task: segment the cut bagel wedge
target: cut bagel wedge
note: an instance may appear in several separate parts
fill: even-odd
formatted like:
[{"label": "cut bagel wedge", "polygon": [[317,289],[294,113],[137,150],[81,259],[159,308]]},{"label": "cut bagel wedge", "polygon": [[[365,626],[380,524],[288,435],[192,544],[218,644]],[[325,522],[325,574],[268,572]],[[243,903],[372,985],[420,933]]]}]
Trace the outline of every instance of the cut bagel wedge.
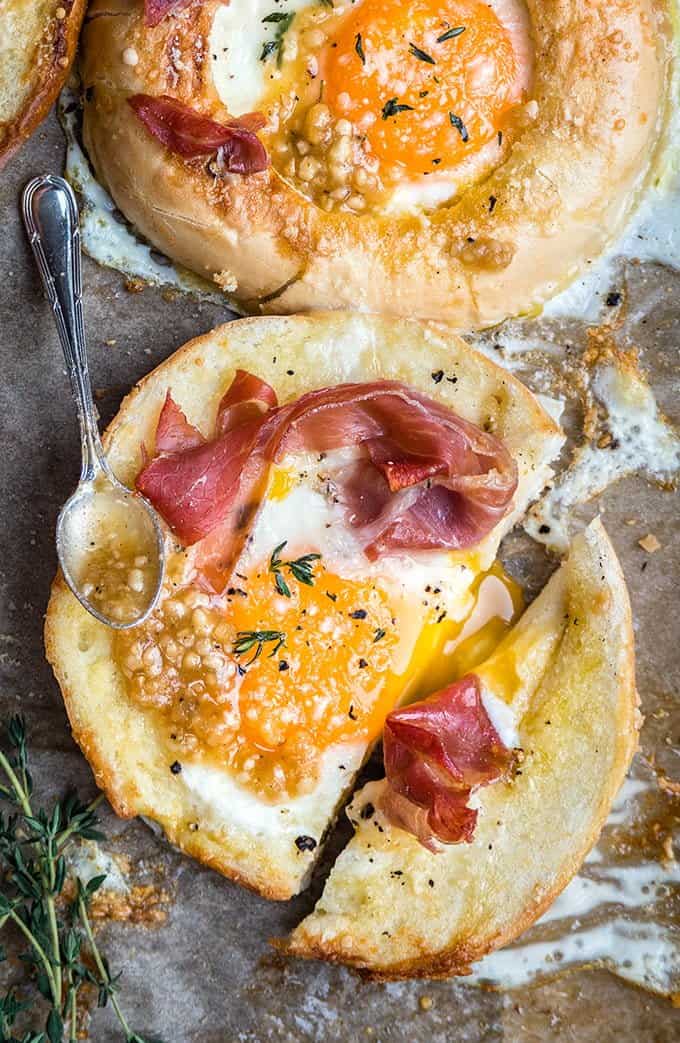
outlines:
[{"label": "cut bagel wedge", "polygon": [[[151,451],[160,414],[169,391],[190,422],[207,435],[213,428],[218,405],[238,369],[267,381],[283,404],[308,391],[349,382],[401,381],[501,439],[517,466],[518,484],[508,512],[462,562],[443,557],[443,581],[452,589],[447,622],[440,623],[439,584],[403,560],[390,587],[371,588],[368,561],[345,582],[342,567],[332,575],[328,559],[313,562],[315,586],[303,586],[286,570],[291,596],[281,597],[269,559],[275,548],[284,559],[315,515],[320,499],[284,500],[290,480],[289,472],[271,505],[262,567],[255,578],[245,568],[238,589],[228,590],[223,624],[237,632],[253,631],[248,608],[258,597],[268,624],[286,632],[288,644],[272,659],[270,645],[256,658],[254,644],[240,662],[248,673],[239,692],[243,723],[249,706],[255,727],[269,730],[275,717],[292,743],[299,743],[301,725],[287,726],[285,714],[295,700],[331,698],[331,705],[306,733],[318,753],[305,791],[278,796],[258,791],[227,764],[213,740],[223,720],[211,703],[211,717],[201,720],[202,740],[184,713],[180,727],[171,727],[167,713],[183,714],[182,705],[141,704],[131,691],[125,665],[135,648],[119,645],[124,639],[83,611],[59,574],[52,589],[45,627],[46,652],[61,688],[74,735],[116,811],[123,816],[142,815],[159,823],[169,840],[189,854],[267,897],[284,900],[302,888],[317,857],[326,831],[378,735],[385,712],[401,699],[432,658],[434,645],[420,642],[422,625],[436,641],[446,625],[470,610],[470,585],[494,561],[500,540],[544,486],[563,441],[562,432],[522,384],[441,326],[369,316],[333,314],[240,320],[226,325],[186,345],[152,373],[127,397],[104,438],[110,462],[120,479],[132,486],[142,464],[142,446]],[[363,733],[352,706],[365,696],[376,658],[381,659],[390,686],[385,704],[375,708],[372,734]],[[340,705],[344,707],[340,740],[318,739]],[[168,638],[160,621],[157,639],[141,628],[151,659]],[[169,583],[183,559],[169,536]],[[420,583],[416,590],[403,588],[404,567]],[[290,775],[297,766],[291,755],[279,766]],[[167,589],[159,608],[162,617],[174,592]],[[315,478],[321,462],[316,456],[308,470]],[[176,640],[193,642],[193,634],[181,632]],[[181,730],[191,738],[191,749],[182,744]],[[371,616],[376,604],[386,622]],[[303,551],[318,550],[317,544],[302,544]],[[268,745],[282,744],[281,734]],[[396,585],[400,597],[390,601]]]},{"label": "cut bagel wedge", "polygon": [[87,0],[0,0],[0,161],[0,170],[46,116],[65,80],[74,57]]},{"label": "cut bagel wedge", "polygon": [[357,832],[337,861],[317,906],[282,946],[288,954],[347,964],[374,979],[445,977],[470,973],[470,964],[515,938],[539,917],[576,873],[599,834],[635,751],[640,720],[635,685],[631,612],[623,574],[604,528],[597,519],[574,541],[568,558],[487,662],[475,670],[484,686],[509,705],[517,719],[522,755],[513,779],[480,789],[473,800],[480,812],[473,842],[447,846],[434,855],[408,833],[393,827],[379,811],[386,780],[367,784],[355,797],[347,812]]}]

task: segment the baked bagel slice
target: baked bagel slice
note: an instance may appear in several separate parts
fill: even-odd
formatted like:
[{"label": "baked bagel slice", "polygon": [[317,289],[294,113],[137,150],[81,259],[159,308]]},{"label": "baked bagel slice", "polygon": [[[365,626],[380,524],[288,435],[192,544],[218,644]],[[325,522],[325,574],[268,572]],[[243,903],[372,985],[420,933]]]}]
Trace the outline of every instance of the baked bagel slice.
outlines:
[{"label": "baked bagel slice", "polygon": [[[187,521],[172,512],[187,499],[179,487],[187,468],[227,443],[210,439],[218,418],[257,424],[283,416],[291,403],[349,395],[354,403],[369,395],[368,415],[354,405],[314,430],[315,447],[369,416],[375,454],[381,391],[403,432],[414,407],[448,423],[453,410],[458,432],[444,448],[458,446],[475,483],[481,467],[486,533],[466,549],[412,551],[386,546],[368,558],[338,503],[354,465],[344,449],[300,453],[298,448],[273,459],[254,522],[249,497],[235,515],[251,524],[228,587],[219,595],[206,569],[212,535],[197,541],[191,532],[182,546],[168,531],[168,559],[163,597],[150,619],[129,631],[113,631],[85,612],[58,574],[52,589],[45,627],[46,652],[61,688],[74,735],[116,811],[123,816],[143,815],[159,824],[173,845],[269,898],[286,899],[304,886],[330,823],[382,728],[386,714],[409,693],[432,690],[427,673],[472,611],[481,579],[492,566],[500,540],[544,486],[563,441],[562,432],[523,385],[441,325],[335,313],[308,316],[253,318],[230,323],[186,345],[141,382],[126,399],[104,437],[109,459],[120,480],[143,489],[178,531]],[[191,490],[210,488],[199,504],[210,510],[224,488],[212,465],[190,475]],[[252,468],[228,448],[225,465],[249,474]],[[462,449],[470,431],[493,459]],[[501,491],[505,507],[488,515],[488,502]],[[424,497],[437,493],[434,477],[417,486]],[[382,480],[375,473],[361,494],[372,495]],[[246,401],[235,404],[234,388],[247,386]],[[179,438],[193,447],[174,455]],[[280,410],[260,413],[270,405],[276,396]],[[411,495],[400,469],[399,484]]]},{"label": "baked bagel slice", "polygon": [[0,169],[45,117],[65,81],[75,53],[87,0],[0,0]]},{"label": "baked bagel slice", "polygon": [[518,722],[523,759],[511,782],[493,784],[477,792],[478,823],[472,843],[449,846],[433,855],[410,834],[392,826],[380,812],[386,781],[370,783],[356,794],[348,812],[357,833],[336,862],[317,907],[282,945],[289,954],[346,963],[374,978],[444,977],[469,973],[471,963],[517,937],[541,915],[574,875],[599,834],[636,747],[639,719],[635,686],[632,620],[625,583],[614,549],[598,519],[573,541],[569,556],[489,660],[475,671],[482,682],[509,704]]},{"label": "baked bagel slice", "polygon": [[299,0],[146,4],[167,14],[150,26],[142,0],[93,0],[83,38],[84,141],[97,174],[125,215],[151,243],[176,261],[223,287],[239,311],[283,314],[325,308],[344,308],[453,321],[461,329],[494,325],[509,315],[532,313],[603,252],[623,224],[652,169],[665,111],[668,14],[663,0],[492,0],[459,0],[447,6],[424,0],[362,0],[358,3]]}]

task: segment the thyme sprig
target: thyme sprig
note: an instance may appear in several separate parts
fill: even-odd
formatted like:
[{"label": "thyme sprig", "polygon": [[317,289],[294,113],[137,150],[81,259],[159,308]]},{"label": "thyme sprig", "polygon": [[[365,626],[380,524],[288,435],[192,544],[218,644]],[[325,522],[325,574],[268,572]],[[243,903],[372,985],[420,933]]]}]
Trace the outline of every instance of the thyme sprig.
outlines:
[{"label": "thyme sprig", "polygon": [[284,541],[273,550],[270,560],[269,569],[275,576],[275,583],[278,593],[287,598],[292,596],[290,588],[283,574],[285,568],[299,583],[309,586],[313,586],[314,578],[313,568],[316,561],[321,560],[321,553],[310,553],[293,560],[284,561],[279,557],[288,541]]},{"label": "thyme sprig", "polygon": [[[10,752],[0,751],[0,798],[14,810],[0,810],[0,929],[12,925],[29,944],[21,959],[33,974],[34,985],[48,1004],[44,1031],[27,1030],[21,1037],[14,1034],[17,1021],[45,1016],[35,994],[20,999],[14,986],[0,1000],[0,1043],[75,1043],[77,1036],[77,997],[80,989],[86,982],[97,987],[99,1007],[105,1006],[110,999],[127,1043],[145,1043],[141,1036],[130,1029],[115,995],[119,975],[113,977],[94,937],[88,913],[88,903],[107,877],[104,873],[85,884],[76,879],[76,899],[70,907],[65,906],[63,892],[67,877],[67,849],[75,838],[103,840],[95,812],[104,795],[85,805],[72,793],[48,810],[32,808],[33,783],[29,767],[25,724],[20,716],[12,716],[5,727]],[[0,959],[6,959],[4,950],[0,950]]]},{"label": "thyme sprig", "polygon": [[286,633],[279,631],[261,630],[263,631],[241,631],[237,633],[233,648],[234,654],[238,656],[244,655],[255,649],[254,654],[246,665],[250,665],[260,657],[266,644],[275,642],[275,646],[269,654],[268,658],[274,657],[281,647],[286,643]]},{"label": "thyme sprig", "polygon": [[274,12],[262,18],[262,22],[266,24],[275,24],[276,28],[274,38],[264,43],[260,57],[261,61],[266,61],[272,54],[276,54],[277,66],[281,66],[283,55],[283,47],[284,37],[291,25],[295,16],[295,12]]}]

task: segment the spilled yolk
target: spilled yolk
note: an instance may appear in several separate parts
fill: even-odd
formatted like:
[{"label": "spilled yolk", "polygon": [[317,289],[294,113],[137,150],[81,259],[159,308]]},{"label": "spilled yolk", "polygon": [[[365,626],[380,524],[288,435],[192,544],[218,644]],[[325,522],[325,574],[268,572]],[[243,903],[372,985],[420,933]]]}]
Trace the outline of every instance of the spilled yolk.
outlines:
[{"label": "spilled yolk", "polygon": [[481,147],[496,135],[508,110],[521,101],[520,62],[511,36],[489,4],[475,0],[410,0],[364,0],[343,18],[320,57],[320,74],[324,83],[324,100],[336,115],[349,119],[365,133],[373,152],[385,164],[416,175],[453,164]]},{"label": "spilled yolk", "polygon": [[489,657],[512,627],[523,611],[524,601],[521,588],[505,571],[499,562],[495,562],[491,569],[478,575],[471,588],[472,602],[467,615],[461,621],[445,620],[440,624],[429,623],[422,630],[413,658],[414,682],[408,697],[412,700],[420,699],[440,690],[474,670]]}]

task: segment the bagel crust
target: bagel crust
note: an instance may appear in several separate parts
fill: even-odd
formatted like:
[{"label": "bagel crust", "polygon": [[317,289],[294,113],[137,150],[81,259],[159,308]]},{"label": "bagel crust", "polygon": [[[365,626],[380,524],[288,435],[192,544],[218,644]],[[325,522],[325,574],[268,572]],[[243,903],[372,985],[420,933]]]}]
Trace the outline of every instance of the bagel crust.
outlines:
[{"label": "bagel crust", "polygon": [[0,0],[0,123],[0,170],[45,117],[65,81],[76,51],[80,29],[84,17],[87,0]]},{"label": "bagel crust", "polygon": [[[140,444],[152,445],[159,414],[168,390],[192,422],[210,431],[220,399],[239,367],[267,379],[283,403],[319,386],[331,386],[345,381],[397,379],[431,395],[467,419],[499,435],[517,462],[519,480],[512,510],[477,547],[485,569],[492,564],[500,538],[524,513],[551,475],[549,464],[563,443],[562,433],[521,383],[445,329],[429,324],[333,313],[326,315],[252,318],[230,323],[186,345],[142,381],[126,399],[103,439],[111,465],[121,480],[132,485],[140,466]],[[169,840],[183,851],[233,879],[272,899],[286,899],[302,887],[319,851],[298,850],[290,836],[263,834],[239,821],[212,816],[182,783],[187,771],[176,777],[169,770],[160,728],[129,696],[114,656],[112,631],[83,610],[59,574],[53,585],[45,625],[46,652],[61,689],[74,736],[91,764],[98,783],[120,816],[143,815],[159,823]],[[344,790],[339,784],[335,800],[317,801],[313,835],[321,837]],[[366,750],[359,749],[355,767],[357,771]]]},{"label": "bagel crust", "polygon": [[525,758],[514,779],[478,791],[479,818],[473,843],[449,846],[437,855],[425,850],[414,837],[363,809],[378,806],[384,782],[368,783],[347,809],[357,833],[336,863],[315,910],[279,947],[293,955],[349,964],[369,978],[383,980],[418,977],[441,978],[470,973],[470,964],[513,940],[548,908],[576,873],[598,837],[636,748],[640,717],[635,683],[632,617],[624,576],[605,530],[598,519],[574,541],[567,559],[503,643],[516,645],[520,667],[520,739]]},{"label": "bagel crust", "polygon": [[[488,327],[510,315],[533,312],[606,248],[634,205],[652,167],[664,109],[666,7],[663,0],[527,0],[534,54],[534,80],[523,123],[501,162],[490,175],[435,211],[394,215],[322,210],[290,185],[274,168],[245,176],[215,177],[205,161],[186,161],[166,150],[142,125],[126,102],[132,93],[166,94],[217,120],[228,117],[213,81],[208,43],[219,0],[191,5],[152,29],[144,26],[141,0],[93,0],[84,34],[82,70],[85,90],[84,139],[95,170],[121,210],[150,242],[186,267],[227,287],[242,311],[287,313],[320,308],[346,308],[449,320],[461,328]],[[136,55],[136,64],[125,64],[124,53]]]}]

